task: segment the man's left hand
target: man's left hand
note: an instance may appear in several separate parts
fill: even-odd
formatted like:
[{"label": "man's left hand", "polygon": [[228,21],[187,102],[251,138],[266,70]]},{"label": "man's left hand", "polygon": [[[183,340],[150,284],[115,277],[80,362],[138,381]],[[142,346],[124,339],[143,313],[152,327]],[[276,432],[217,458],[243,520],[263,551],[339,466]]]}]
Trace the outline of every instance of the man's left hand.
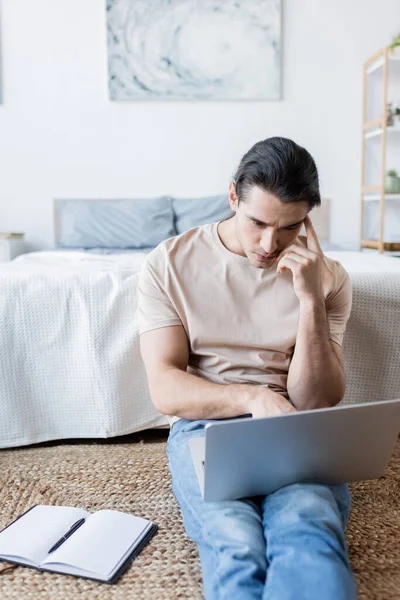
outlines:
[{"label": "man's left hand", "polygon": [[308,215],[304,221],[307,237],[307,249],[298,240],[285,249],[278,257],[277,272],[281,273],[288,269],[292,272],[293,276],[294,290],[300,302],[307,302],[324,301],[332,287],[334,278],[332,272],[326,262],[315,230]]}]

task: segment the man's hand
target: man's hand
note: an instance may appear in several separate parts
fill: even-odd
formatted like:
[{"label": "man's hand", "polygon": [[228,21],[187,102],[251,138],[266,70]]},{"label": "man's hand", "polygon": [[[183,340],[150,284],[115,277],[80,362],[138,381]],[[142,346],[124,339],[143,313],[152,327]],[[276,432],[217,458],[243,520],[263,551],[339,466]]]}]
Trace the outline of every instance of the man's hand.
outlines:
[{"label": "man's hand", "polygon": [[290,412],[296,412],[296,410],[292,404],[285,398],[281,395],[269,389],[269,388],[257,385],[251,385],[249,392],[250,396],[248,405],[254,418],[261,418],[277,416]]},{"label": "man's hand", "polygon": [[326,262],[315,230],[308,215],[304,222],[307,235],[307,248],[304,248],[299,241],[296,241],[282,252],[278,257],[277,272],[281,273],[288,269],[293,272],[293,282],[295,292],[300,302],[320,300],[324,301],[333,284],[333,274]]}]

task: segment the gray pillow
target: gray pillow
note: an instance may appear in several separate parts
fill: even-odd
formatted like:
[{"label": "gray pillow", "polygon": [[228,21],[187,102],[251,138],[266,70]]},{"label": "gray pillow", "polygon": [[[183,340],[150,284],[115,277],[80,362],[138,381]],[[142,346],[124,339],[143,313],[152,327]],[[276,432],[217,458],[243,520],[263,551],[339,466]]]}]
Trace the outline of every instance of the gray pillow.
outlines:
[{"label": "gray pillow", "polygon": [[162,241],[176,234],[173,223],[172,201],[168,196],[149,199],[114,200],[110,201],[98,200],[58,200],[58,211],[57,220],[58,228],[57,243],[58,247],[75,248],[144,248],[155,247]]},{"label": "gray pillow", "polygon": [[223,194],[208,197],[181,199],[172,198],[172,205],[175,218],[175,225],[178,235],[191,228],[226,219],[234,214],[231,210],[229,204],[228,194]]}]

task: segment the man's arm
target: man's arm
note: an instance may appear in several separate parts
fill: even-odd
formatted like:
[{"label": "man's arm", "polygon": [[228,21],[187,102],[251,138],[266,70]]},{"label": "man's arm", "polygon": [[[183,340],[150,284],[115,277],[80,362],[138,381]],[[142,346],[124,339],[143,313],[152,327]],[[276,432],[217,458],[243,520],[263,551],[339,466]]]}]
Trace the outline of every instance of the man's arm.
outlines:
[{"label": "man's arm", "polygon": [[343,398],[345,390],[345,377],[342,365],[342,351],[340,346],[329,339],[329,328],[325,305],[324,301],[301,302],[295,350],[288,373],[287,388],[290,399],[298,410],[303,410],[324,407],[334,406]]},{"label": "man's arm", "polygon": [[162,413],[192,420],[229,418],[245,414],[252,414],[256,417],[272,416],[295,410],[291,404],[282,396],[263,386],[244,384],[215,384],[186,372],[189,355],[188,340],[183,326],[172,326],[155,329],[144,333],[140,336],[141,353],[145,365],[151,398],[156,409]]},{"label": "man's arm", "polygon": [[339,332],[344,329],[351,307],[351,293],[348,289],[348,278],[343,280],[341,290],[336,292],[334,305],[330,304],[328,321],[326,299],[334,283],[334,276],[325,259],[309,216],[304,220],[307,236],[307,248],[296,242],[283,251],[282,257],[278,262],[277,273],[290,268],[293,275],[294,290],[299,300],[299,318],[295,349],[288,374],[287,389],[290,398],[296,408],[301,410],[333,406],[343,398],[345,391],[345,380],[341,347],[331,340],[330,322],[334,323],[337,338],[341,339]]}]

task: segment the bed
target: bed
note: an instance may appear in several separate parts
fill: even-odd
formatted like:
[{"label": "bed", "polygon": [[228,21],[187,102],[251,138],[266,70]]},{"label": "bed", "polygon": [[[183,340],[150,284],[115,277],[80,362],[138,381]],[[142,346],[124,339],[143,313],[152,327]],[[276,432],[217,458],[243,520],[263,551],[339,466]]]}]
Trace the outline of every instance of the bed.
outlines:
[{"label": "bed", "polygon": [[138,273],[147,253],[137,252],[104,256],[82,252],[50,251],[27,254],[0,269],[1,292],[0,297],[2,332],[0,339],[0,394],[1,402],[0,447],[29,444],[46,440],[66,438],[104,438],[167,424],[166,418],[155,411],[149,399],[143,363],[140,358],[136,316]]},{"label": "bed", "polygon": [[[57,249],[26,254],[0,266],[0,309],[1,313],[0,358],[0,448],[18,446],[49,440],[76,438],[107,438],[147,429],[167,426],[167,418],[154,409],[150,400],[144,368],[140,355],[138,329],[136,316],[138,279],[141,266],[152,247],[122,248],[107,247],[96,247],[106,228],[104,224],[94,231],[90,248],[68,247],[60,243],[60,224],[56,225]],[[398,318],[400,311],[400,259],[374,254],[342,252],[329,243],[329,204],[326,200],[320,209],[315,209],[313,222],[326,254],[344,265],[353,280],[354,300],[344,346],[347,381],[345,403],[400,397],[400,342]],[[196,213],[196,206],[188,210],[187,200],[175,206],[171,198],[170,203],[174,233],[196,222],[188,220],[188,215]],[[210,222],[221,217],[210,209],[204,219]],[[123,225],[113,220],[114,233],[127,226],[125,215]],[[60,217],[60,205],[56,204],[56,219]],[[167,229],[161,227],[160,235],[165,237]],[[147,227],[141,227],[139,232],[142,238]],[[154,216],[148,222],[154,229]],[[107,228],[111,213],[106,214]],[[132,234],[126,229],[126,239]]]}]

